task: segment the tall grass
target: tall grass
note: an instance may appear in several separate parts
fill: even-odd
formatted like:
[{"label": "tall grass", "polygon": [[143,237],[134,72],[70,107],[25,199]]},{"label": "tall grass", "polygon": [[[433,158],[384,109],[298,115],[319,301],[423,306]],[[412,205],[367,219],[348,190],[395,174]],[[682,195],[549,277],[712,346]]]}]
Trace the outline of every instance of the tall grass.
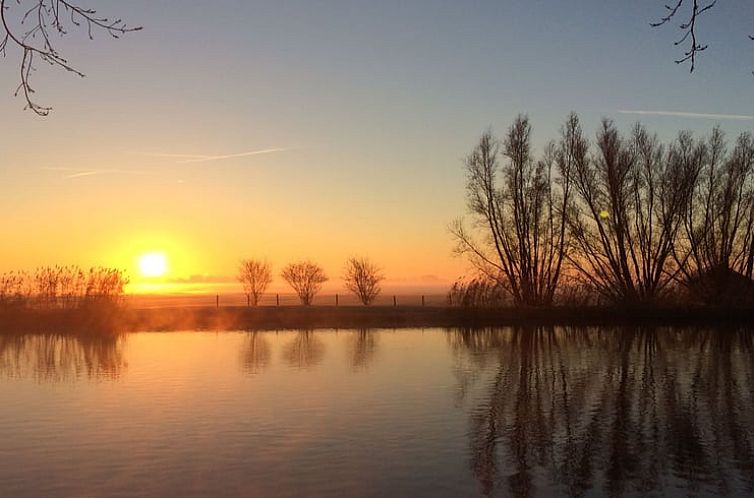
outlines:
[{"label": "tall grass", "polygon": [[0,274],[0,307],[14,307],[44,309],[80,309],[92,306],[115,306],[121,303],[124,293],[124,289],[129,280],[124,271],[118,269],[103,267],[93,267],[85,270],[77,266],[55,266],[38,267],[33,273],[12,271]]}]

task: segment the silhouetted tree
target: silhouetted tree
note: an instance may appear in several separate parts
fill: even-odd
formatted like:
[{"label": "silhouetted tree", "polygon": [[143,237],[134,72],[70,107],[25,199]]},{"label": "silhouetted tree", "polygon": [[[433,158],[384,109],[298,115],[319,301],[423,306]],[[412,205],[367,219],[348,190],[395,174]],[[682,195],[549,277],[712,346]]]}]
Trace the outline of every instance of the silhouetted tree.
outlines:
[{"label": "silhouetted tree", "polygon": [[26,107],[39,115],[47,115],[51,108],[38,105],[31,99],[34,92],[29,79],[39,60],[50,65],[60,67],[83,78],[83,73],[74,68],[62,54],[57,51],[54,37],[60,37],[77,28],[84,26],[91,40],[97,31],[104,32],[115,38],[132,31],[139,31],[142,27],[129,27],[120,19],[111,19],[101,16],[93,9],[81,7],[71,1],[63,0],[0,0],[0,54],[5,55],[8,46],[14,46],[21,50],[20,77],[20,84],[15,93],[23,95],[27,103]]},{"label": "silhouetted tree", "polygon": [[241,260],[239,271],[238,280],[242,283],[245,294],[252,306],[257,306],[261,297],[262,297],[272,280],[271,273],[271,268],[268,262],[252,259]]},{"label": "silhouetted tree", "polygon": [[366,258],[360,258],[352,257],[346,262],[344,278],[346,288],[358,297],[361,302],[365,305],[370,305],[381,291],[380,283],[384,278],[379,267],[378,267]]},{"label": "silhouetted tree", "polygon": [[632,303],[652,303],[665,294],[680,269],[672,266],[673,245],[680,227],[683,213],[692,196],[695,176],[693,170],[681,161],[677,161],[673,148],[669,154],[665,152],[655,136],[651,135],[640,125],[635,126],[630,140],[623,139],[611,120],[604,120],[597,136],[596,151],[593,157],[578,162],[575,170],[574,183],[578,199],[578,213],[570,218],[574,242],[578,250],[569,260],[598,292],[613,302]]},{"label": "silhouetted tree", "polygon": [[580,153],[580,126],[576,115],[569,116],[559,144],[549,144],[542,159],[536,162],[532,156],[530,138],[531,128],[527,117],[519,114],[502,143],[502,154],[507,159],[501,166],[498,161],[501,145],[489,132],[483,134],[478,145],[466,160],[468,205],[475,222],[475,226],[482,236],[481,241],[465,228],[461,219],[450,228],[457,242],[456,252],[467,256],[476,269],[489,278],[498,281],[518,305],[546,305],[552,303],[568,248],[567,214],[570,203],[574,157]]},{"label": "silhouetted tree", "polygon": [[323,283],[328,280],[322,268],[315,264],[309,261],[304,261],[293,263],[286,266],[281,273],[282,278],[293,288],[299,297],[303,305],[310,305],[314,297],[319,291]]},{"label": "silhouetted tree", "polygon": [[[746,131],[739,136],[732,151],[728,153],[723,132],[719,128],[715,128],[708,140],[695,140],[687,133],[681,133],[674,149],[674,160],[685,164],[695,175],[694,194],[683,213],[683,235],[674,246],[674,255],[682,271],[686,281],[693,281],[706,272],[714,271],[723,279],[732,271],[738,272],[751,279],[754,267],[754,136]],[[712,289],[712,300],[719,289]],[[725,282],[719,282],[724,288]]]}]

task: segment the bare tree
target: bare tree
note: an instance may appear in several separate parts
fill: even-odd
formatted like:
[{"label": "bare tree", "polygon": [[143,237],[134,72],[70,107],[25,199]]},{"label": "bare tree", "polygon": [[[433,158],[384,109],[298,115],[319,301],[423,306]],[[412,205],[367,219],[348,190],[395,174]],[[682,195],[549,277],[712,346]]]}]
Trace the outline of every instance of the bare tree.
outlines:
[{"label": "bare tree", "polygon": [[73,29],[84,27],[92,40],[95,32],[103,32],[115,38],[132,31],[139,31],[142,27],[129,27],[120,19],[112,19],[102,16],[92,9],[82,7],[68,0],[0,0],[0,54],[5,55],[8,46],[14,46],[21,50],[20,75],[20,83],[15,95],[22,94],[27,103],[26,107],[39,115],[47,115],[51,109],[35,103],[32,97],[34,93],[30,80],[32,74],[37,68],[36,64],[40,61],[56,66],[81,77],[83,73],[73,67],[65,57],[57,50],[54,37],[61,37]]},{"label": "bare tree", "polygon": [[[562,265],[568,248],[567,215],[570,204],[574,155],[581,154],[580,126],[576,115],[569,116],[559,144],[549,144],[542,159],[536,162],[532,156],[530,139],[531,129],[527,116],[518,115],[501,145],[489,132],[482,135],[480,142],[466,161],[468,206],[474,218],[476,235],[468,230],[460,219],[450,229],[457,242],[456,252],[466,256],[481,274],[500,283],[518,305],[547,305],[552,303],[562,271]],[[507,159],[501,167],[498,161],[502,146],[502,155]]]},{"label": "bare tree", "polygon": [[[697,34],[697,23],[702,16],[716,6],[718,0],[713,0],[705,2],[698,0],[677,0],[674,4],[664,5],[666,12],[658,21],[649,23],[653,27],[660,27],[685,14],[684,20],[680,22],[679,29],[681,33],[680,38],[673,44],[677,46],[687,44],[688,49],[684,51],[681,58],[674,60],[676,64],[690,63],[690,72],[693,72],[696,66],[696,58],[698,54],[704,51],[708,48],[708,44],[702,44],[698,41]],[[747,37],[754,42],[754,36],[750,35]]]},{"label": "bare tree", "polygon": [[268,262],[252,259],[241,260],[239,270],[238,279],[241,283],[245,294],[251,305],[257,306],[261,297],[262,297],[272,280],[271,273],[271,268]]},{"label": "bare tree", "polygon": [[746,132],[739,136],[732,151],[728,154],[723,132],[716,127],[707,141],[700,140],[696,141],[687,133],[682,133],[678,139],[675,156],[697,174],[693,196],[683,213],[683,235],[674,246],[674,255],[683,272],[684,282],[693,282],[706,273],[712,271],[716,280],[708,298],[715,299],[717,294],[725,288],[730,271],[738,272],[751,279],[754,268],[754,136]]},{"label": "bare tree", "polygon": [[302,304],[307,306],[311,304],[314,297],[319,291],[323,283],[328,280],[322,268],[308,260],[295,263],[291,263],[284,268],[281,274],[282,278],[293,288],[299,297]]},{"label": "bare tree", "polygon": [[346,288],[351,292],[357,296],[364,305],[370,305],[381,291],[380,283],[384,278],[379,268],[366,258],[361,258],[351,257],[346,264],[344,278]]},{"label": "bare tree", "polygon": [[695,173],[685,163],[673,159],[674,154],[666,154],[656,138],[639,125],[635,127],[630,140],[623,139],[611,120],[604,120],[597,136],[596,151],[593,157],[578,162],[575,170],[574,183],[578,199],[578,213],[569,219],[576,251],[569,259],[585,280],[610,301],[622,303],[652,303],[664,295],[680,269],[672,265],[673,244],[676,239],[685,207],[689,203],[693,190]]}]

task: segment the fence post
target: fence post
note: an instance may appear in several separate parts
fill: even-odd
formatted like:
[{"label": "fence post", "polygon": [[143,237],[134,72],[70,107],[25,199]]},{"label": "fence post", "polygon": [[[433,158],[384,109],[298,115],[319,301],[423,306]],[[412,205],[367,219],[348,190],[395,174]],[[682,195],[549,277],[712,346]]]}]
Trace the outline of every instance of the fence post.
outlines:
[{"label": "fence post", "polygon": [[426,306],[425,305],[425,296],[423,295],[422,294],[421,299],[422,307]]},{"label": "fence post", "polygon": [[393,301],[394,307],[397,306],[397,300],[395,294],[393,297]]},{"label": "fence post", "polygon": [[276,294],[276,305],[278,306],[280,305],[279,294]]},{"label": "fence post", "polygon": [[339,304],[339,296],[336,292],[335,297],[335,305],[338,306]]},{"label": "fence post", "polygon": [[219,294],[217,294],[216,297],[216,308],[219,308]]},{"label": "fence post", "polygon": [[250,307],[250,297],[249,295],[245,296],[247,297],[247,307]]}]

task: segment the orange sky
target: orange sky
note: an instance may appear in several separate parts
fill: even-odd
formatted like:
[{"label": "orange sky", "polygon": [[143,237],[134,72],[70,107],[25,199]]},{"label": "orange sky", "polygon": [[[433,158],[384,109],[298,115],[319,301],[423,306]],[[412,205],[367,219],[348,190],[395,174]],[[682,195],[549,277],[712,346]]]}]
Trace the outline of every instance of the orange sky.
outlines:
[{"label": "orange sky", "polygon": [[[451,255],[452,242],[446,228],[455,212],[428,212],[426,221],[422,220],[420,192],[413,199],[402,185],[353,199],[350,189],[342,192],[339,185],[317,184],[316,172],[306,171],[299,182],[292,182],[291,170],[306,160],[307,154],[280,152],[263,156],[233,159],[222,164],[177,170],[173,159],[124,155],[123,164],[107,168],[133,168],[138,162],[155,172],[149,175],[109,173],[75,176],[91,166],[75,158],[52,169],[39,169],[16,179],[17,188],[10,193],[16,207],[1,225],[0,270],[30,269],[47,264],[105,265],[126,269],[132,281],[131,292],[178,291],[219,288],[230,291],[240,258],[257,257],[269,260],[276,276],[284,264],[307,257],[322,265],[331,279],[324,290],[341,288],[340,277],[345,260],[352,255],[367,255],[384,269],[388,286],[445,287],[463,272],[464,263]],[[138,271],[138,257],[152,251],[166,254],[169,270],[163,278],[144,278]],[[284,291],[288,288],[277,276],[271,288]],[[384,205],[377,202],[379,195],[390,198]],[[221,174],[231,177],[220,182],[216,177]],[[459,197],[463,193],[460,185],[455,188]]]}]

